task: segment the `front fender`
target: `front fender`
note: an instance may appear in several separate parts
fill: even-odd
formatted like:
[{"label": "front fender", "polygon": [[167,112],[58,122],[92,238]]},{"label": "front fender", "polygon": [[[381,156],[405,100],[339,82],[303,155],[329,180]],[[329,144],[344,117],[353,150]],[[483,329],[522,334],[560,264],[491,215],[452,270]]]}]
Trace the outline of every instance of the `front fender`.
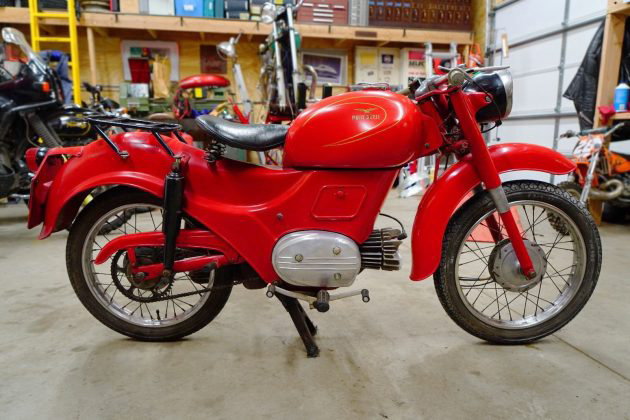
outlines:
[{"label": "front fender", "polygon": [[[31,228],[43,222],[43,226],[38,238],[44,239],[54,232],[68,227],[74,219],[85,196],[97,186],[120,185],[141,189],[159,197],[163,196],[163,181],[172,163],[172,158],[150,139],[151,133],[123,133],[117,142],[134,151],[127,159],[121,159],[102,139],[83,147],[74,149],[72,154],[64,153],[67,149],[54,149],[48,154],[38,170],[31,188],[31,197],[28,227]],[[61,155],[68,157],[68,161],[60,165]]]},{"label": "front fender", "polygon": [[[443,237],[450,218],[469,192],[481,182],[470,159],[464,158],[445,172],[441,177],[428,188],[419,205],[414,222],[412,233],[412,267],[410,278],[415,281],[424,279],[432,275],[438,267],[441,256]],[[527,170],[558,174],[565,174],[575,170],[575,164],[561,154],[548,148],[531,144],[513,143],[489,146],[489,152],[499,174],[511,171]]]}]

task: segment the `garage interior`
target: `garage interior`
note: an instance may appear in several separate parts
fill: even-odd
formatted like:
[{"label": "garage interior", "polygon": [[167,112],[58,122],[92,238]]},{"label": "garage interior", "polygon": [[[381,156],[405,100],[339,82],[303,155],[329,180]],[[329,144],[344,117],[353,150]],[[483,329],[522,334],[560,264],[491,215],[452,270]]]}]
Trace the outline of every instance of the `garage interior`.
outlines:
[{"label": "garage interior", "polygon": [[[4,286],[0,316],[0,418],[18,418],[247,418],[423,418],[630,418],[630,322],[627,315],[630,290],[626,268],[630,219],[615,188],[630,188],[616,156],[630,160],[630,131],[601,134],[628,119],[630,73],[625,24],[630,5],[620,0],[438,0],[410,2],[445,11],[422,24],[379,14],[388,1],[321,1],[346,13],[323,21],[298,9],[295,27],[300,34],[297,60],[315,69],[302,85],[316,97],[292,116],[273,114],[274,95],[264,96],[261,47],[273,29],[261,19],[262,3],[244,0],[237,20],[217,9],[234,5],[238,1],[170,1],[56,2],[18,1],[0,2],[0,27],[18,29],[35,51],[54,50],[66,55],[69,102],[93,111],[96,95],[75,79],[98,87],[98,99],[109,98],[119,106],[99,109],[125,121],[130,117],[157,124],[179,124],[189,145],[167,143],[175,150],[203,149],[210,168],[236,168],[234,177],[263,166],[302,183],[284,184],[289,195],[307,181],[295,173],[331,169],[294,165],[289,147],[293,128],[309,117],[317,119],[317,107],[348,95],[400,90],[417,77],[423,82],[456,66],[509,66],[513,80],[512,112],[483,134],[486,144],[499,150],[506,142],[547,147],[578,165],[576,170],[555,173],[520,169],[501,173],[501,182],[528,180],[553,184],[589,219],[601,238],[601,258],[592,257],[583,268],[602,263],[592,296],[571,322],[539,339],[517,345],[491,343],[468,333],[446,314],[431,280],[409,281],[410,271],[429,244],[415,242],[416,214],[432,197],[430,189],[455,162],[429,153],[395,167],[381,210],[374,210],[379,217],[369,231],[402,226],[399,271],[365,269],[365,257],[353,287],[327,291],[369,290],[369,297],[360,294],[329,302],[330,310],[317,310],[321,297],[279,281],[270,282],[246,262],[261,287],[235,284],[225,308],[208,326],[180,339],[155,342],[132,339],[102,324],[85,308],[68,279],[74,248],[65,248],[85,210],[93,211],[117,190],[89,191],[77,203],[78,215],[43,241],[37,238],[47,225],[27,227],[37,215],[38,182],[0,198],[0,278]],[[289,126],[285,149],[246,150],[233,143],[221,146],[195,119],[209,116],[237,123]],[[104,129],[86,141],[63,144],[65,152],[55,156],[44,140],[34,132],[31,179],[40,180],[48,161],[67,167],[91,152],[117,157],[106,142],[133,135],[140,126],[130,125],[121,135]],[[309,297],[301,303],[316,327],[317,358],[310,354],[278,296],[286,289]],[[579,145],[592,138],[599,139],[607,174],[598,165],[590,192],[578,170],[591,164],[592,155],[578,155]],[[216,194],[238,203],[231,212],[249,215],[266,210],[247,205],[266,193],[245,186]],[[72,121],[97,123],[100,114],[72,113]],[[308,142],[335,135],[324,121]],[[203,222],[189,214],[180,229],[202,229]],[[576,104],[565,96],[577,79],[582,83]],[[569,234],[550,222],[552,243]],[[242,223],[242,235],[259,245],[250,224]],[[289,210],[264,222],[292,222]],[[316,214],[320,202],[316,191],[307,211]],[[216,52],[232,40],[236,55]],[[5,172],[8,178],[13,160],[0,156]],[[563,135],[601,127],[599,134]],[[2,62],[11,60],[6,36]],[[14,144],[0,138],[0,153]],[[460,23],[453,16],[463,10],[468,14]],[[275,0],[275,10],[293,3]],[[366,87],[365,83],[388,83],[387,87]],[[249,105],[248,122],[238,118]],[[457,209],[476,193],[470,190]],[[492,277],[506,289],[514,286]],[[363,166],[361,177],[375,168]],[[218,190],[238,185],[231,181]],[[350,166],[334,171],[353,172]]]}]

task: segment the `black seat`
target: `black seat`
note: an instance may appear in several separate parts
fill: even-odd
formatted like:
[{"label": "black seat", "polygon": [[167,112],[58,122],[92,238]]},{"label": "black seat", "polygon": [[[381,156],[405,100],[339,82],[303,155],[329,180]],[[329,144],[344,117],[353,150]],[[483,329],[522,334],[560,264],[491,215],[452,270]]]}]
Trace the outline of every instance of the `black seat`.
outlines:
[{"label": "black seat", "polygon": [[273,124],[244,124],[231,122],[215,116],[204,115],[196,118],[196,123],[207,133],[219,142],[233,147],[247,150],[262,151],[278,147],[283,145],[289,127],[287,125]]}]

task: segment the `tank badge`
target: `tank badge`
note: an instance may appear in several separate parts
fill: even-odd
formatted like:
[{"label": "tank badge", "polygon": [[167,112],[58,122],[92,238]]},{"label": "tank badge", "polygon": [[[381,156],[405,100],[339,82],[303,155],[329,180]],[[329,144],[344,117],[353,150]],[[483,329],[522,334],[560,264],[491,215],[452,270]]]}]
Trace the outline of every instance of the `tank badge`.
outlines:
[{"label": "tank badge", "polygon": [[363,113],[364,114],[358,114],[352,115],[352,120],[378,120],[382,117],[378,114],[372,114],[372,112],[377,109],[375,108],[356,108],[355,111],[359,111]]}]

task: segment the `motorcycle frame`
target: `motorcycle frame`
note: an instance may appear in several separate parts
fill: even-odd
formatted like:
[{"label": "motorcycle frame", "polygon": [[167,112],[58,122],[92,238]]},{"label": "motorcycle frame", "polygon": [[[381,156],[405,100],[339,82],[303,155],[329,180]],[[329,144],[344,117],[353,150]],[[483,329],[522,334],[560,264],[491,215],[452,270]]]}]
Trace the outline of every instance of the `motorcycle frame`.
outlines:
[{"label": "motorcycle frame", "polygon": [[[164,140],[181,160],[185,182],[183,212],[211,232],[214,239],[205,248],[221,252],[221,248],[233,249],[241,261],[247,262],[265,282],[272,283],[280,279],[272,267],[271,254],[276,241],[288,233],[306,230],[321,230],[338,232],[361,244],[368,238],[383,203],[400,167],[365,169],[272,169],[224,159],[208,164],[204,159],[203,152],[164,135]],[[412,230],[412,266],[410,278],[415,281],[427,278],[437,269],[442,251],[442,239],[449,220],[471,191],[481,185],[494,200],[525,274],[531,275],[527,268],[531,263],[503,191],[499,174],[510,171],[531,170],[563,175],[575,170],[575,164],[559,153],[544,147],[528,144],[504,144],[487,147],[474,116],[477,109],[486,104],[485,94],[464,93],[459,87],[435,93],[450,101],[459,121],[463,135],[470,145],[470,152],[464,155],[432,184],[420,202]],[[151,132],[119,133],[111,139],[129,154],[122,160],[102,141],[71,150],[55,149],[49,152],[39,166],[32,188],[28,227],[33,227],[43,223],[40,239],[71,224],[84,197],[96,186],[111,185],[142,190],[163,199],[165,178],[174,159],[152,140]],[[64,164],[60,159],[63,155],[68,159]],[[434,112],[432,117],[439,118],[439,112]]]}]

